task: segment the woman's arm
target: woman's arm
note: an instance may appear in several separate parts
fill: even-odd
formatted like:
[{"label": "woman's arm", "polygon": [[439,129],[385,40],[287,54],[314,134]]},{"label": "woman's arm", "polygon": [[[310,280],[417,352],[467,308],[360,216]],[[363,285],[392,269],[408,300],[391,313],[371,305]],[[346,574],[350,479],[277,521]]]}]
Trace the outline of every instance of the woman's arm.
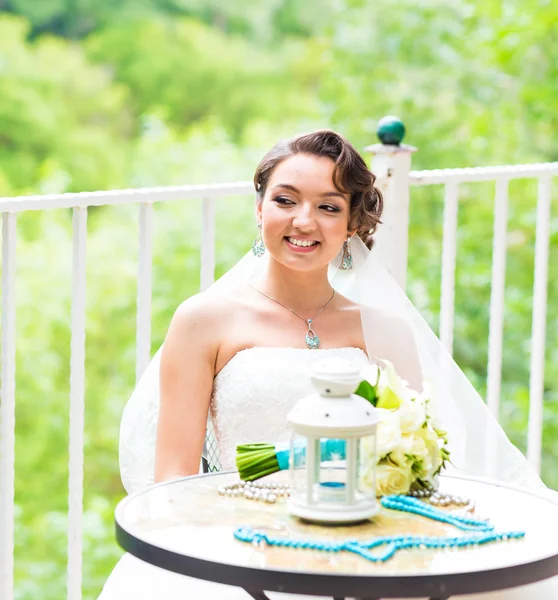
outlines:
[{"label": "woman's arm", "polygon": [[215,333],[219,329],[214,320],[219,313],[205,295],[198,295],[187,300],[178,308],[172,320],[162,349],[160,373],[160,405],[157,432],[155,467],[155,482],[167,480],[198,473],[205,436],[207,418],[212,391],[218,343]]}]

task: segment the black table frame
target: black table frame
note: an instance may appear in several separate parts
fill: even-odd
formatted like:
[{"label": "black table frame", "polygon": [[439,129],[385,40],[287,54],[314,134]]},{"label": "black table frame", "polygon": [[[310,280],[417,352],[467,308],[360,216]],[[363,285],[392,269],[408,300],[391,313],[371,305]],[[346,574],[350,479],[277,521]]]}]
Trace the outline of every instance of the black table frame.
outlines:
[{"label": "black table frame", "polygon": [[[446,600],[455,595],[480,593],[506,589],[526,585],[558,575],[558,554],[528,563],[484,571],[465,572],[453,574],[394,575],[362,575],[324,574],[289,571],[269,568],[265,569],[227,564],[188,556],[159,547],[134,536],[125,530],[118,521],[118,508],[115,520],[117,542],[122,548],[134,556],[148,563],[166,570],[203,580],[240,587],[256,600],[269,600],[264,591],[332,597],[336,600],[350,597],[362,600],[377,600],[381,598],[421,598],[428,597],[432,600]],[[489,484],[511,489],[539,498],[537,494],[486,480]],[[224,473],[213,473],[188,477],[177,481],[202,477],[213,477]],[[122,504],[146,492],[140,492],[121,500]],[[159,484],[155,487],[177,484],[176,480]],[[466,479],[461,477],[445,476],[445,478]]]}]

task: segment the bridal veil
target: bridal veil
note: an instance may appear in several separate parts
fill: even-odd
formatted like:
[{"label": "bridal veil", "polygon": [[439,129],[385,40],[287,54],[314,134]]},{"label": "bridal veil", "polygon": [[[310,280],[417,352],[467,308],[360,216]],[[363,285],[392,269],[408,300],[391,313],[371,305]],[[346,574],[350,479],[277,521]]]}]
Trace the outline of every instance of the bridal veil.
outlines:
[{"label": "bridal veil", "polygon": [[[348,271],[338,269],[341,256],[330,265],[329,274],[331,285],[340,293],[361,305],[362,324],[367,348],[371,349],[375,333],[371,315],[383,310],[403,320],[411,329],[419,356],[424,378],[432,385],[436,416],[448,433],[452,464],[455,469],[467,475],[490,478],[523,487],[544,487],[543,483],[522,454],[513,446],[480,396],[394,279],[360,239],[356,237],[350,242],[354,268]],[[128,493],[139,492],[154,482],[155,447],[159,401],[159,350],[147,368],[124,409],[120,434],[120,466],[122,481]],[[257,276],[266,269],[267,256],[257,258],[250,251],[230,270],[211,286],[204,294],[224,294]],[[215,442],[209,422],[204,456]]]}]

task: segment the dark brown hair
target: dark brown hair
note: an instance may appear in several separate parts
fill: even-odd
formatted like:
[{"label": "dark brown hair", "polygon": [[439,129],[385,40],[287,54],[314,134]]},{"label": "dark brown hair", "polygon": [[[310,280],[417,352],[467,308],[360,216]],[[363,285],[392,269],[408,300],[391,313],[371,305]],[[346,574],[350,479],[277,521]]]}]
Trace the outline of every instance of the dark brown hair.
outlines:
[{"label": "dark brown hair", "polygon": [[356,230],[361,239],[371,248],[373,234],[378,226],[383,209],[383,195],[374,185],[376,177],[368,168],[364,160],[354,147],[342,135],[330,130],[319,130],[312,133],[301,135],[289,140],[279,142],[264,156],[257,168],[254,177],[254,183],[258,201],[262,201],[271,175],[276,167],[282,160],[299,153],[331,158],[335,164],[333,174],[333,184],[339,191],[350,195],[350,207],[349,230]]}]

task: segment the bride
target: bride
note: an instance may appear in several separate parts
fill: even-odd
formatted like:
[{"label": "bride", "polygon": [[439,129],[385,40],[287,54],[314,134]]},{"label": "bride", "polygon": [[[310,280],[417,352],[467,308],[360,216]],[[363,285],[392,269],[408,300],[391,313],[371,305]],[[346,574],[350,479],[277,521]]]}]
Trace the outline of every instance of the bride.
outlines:
[{"label": "bride", "polygon": [[[198,473],[208,427],[217,440],[218,456],[207,457],[214,466],[234,470],[236,444],[287,440],[286,415],[297,399],[312,392],[308,374],[313,364],[326,358],[343,357],[361,365],[380,359],[389,360],[414,389],[420,390],[424,379],[430,380],[440,401],[435,408],[449,433],[455,464],[471,475],[487,475],[525,485],[543,485],[517,450],[511,445],[472,387],[406,297],[365,246],[379,224],[383,206],[382,194],[374,186],[375,178],[351,143],[332,131],[322,130],[277,144],[261,160],[254,177],[258,234],[250,254],[208,290],[183,302],[176,311],[163,346],[153,360],[125,409],[121,432],[121,471],[126,490],[133,493],[153,483]],[[195,600],[216,597],[233,600],[249,597],[243,590],[181,576],[158,569],[127,554],[121,559],[105,585],[99,600],[166,598]],[[558,598],[558,583],[554,579],[521,588],[461,598],[496,600]],[[271,593],[270,597],[295,597]]]}]

